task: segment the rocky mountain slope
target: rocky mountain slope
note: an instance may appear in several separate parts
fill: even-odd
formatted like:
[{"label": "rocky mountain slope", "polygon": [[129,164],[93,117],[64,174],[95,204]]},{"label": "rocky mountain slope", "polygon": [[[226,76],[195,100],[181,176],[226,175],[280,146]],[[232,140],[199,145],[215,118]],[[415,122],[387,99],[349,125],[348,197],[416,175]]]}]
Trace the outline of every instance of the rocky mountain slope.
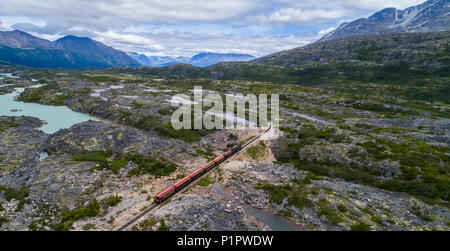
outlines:
[{"label": "rocky mountain slope", "polygon": [[320,41],[328,41],[341,38],[362,35],[374,35],[398,33],[423,32],[442,31],[448,31],[450,28],[450,0],[430,0],[422,4],[408,8],[404,10],[400,10],[393,8],[389,8],[382,10],[367,18],[362,18],[352,22],[348,22],[344,23],[334,31],[324,36]]},{"label": "rocky mountain slope", "polygon": [[84,38],[72,36],[67,36],[54,42],[44,40],[21,31],[16,30],[12,31],[0,32],[0,61],[21,65],[33,67],[48,68],[104,68],[118,66],[138,66],[139,63],[124,53],[120,51],[89,38]]},{"label": "rocky mountain slope", "polygon": [[362,62],[367,62],[380,64],[398,62],[406,62],[411,65],[441,67],[449,62],[449,55],[450,49],[449,45],[450,37],[450,32],[432,32],[430,33],[412,33],[360,36],[338,39],[330,41],[319,42],[290,50],[279,52],[256,60],[253,62],[267,65],[294,66],[305,64],[323,63]]}]

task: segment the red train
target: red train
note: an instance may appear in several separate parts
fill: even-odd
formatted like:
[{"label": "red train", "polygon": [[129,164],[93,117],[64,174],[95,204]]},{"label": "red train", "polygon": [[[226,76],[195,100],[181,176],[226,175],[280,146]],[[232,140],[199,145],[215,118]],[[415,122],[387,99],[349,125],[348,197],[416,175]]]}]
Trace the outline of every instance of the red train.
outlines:
[{"label": "red train", "polygon": [[160,204],[169,198],[176,193],[180,191],[187,186],[223,162],[241,150],[243,146],[238,146],[228,151],[202,167],[198,169],[189,175],[184,178],[180,180],[157,195],[156,196],[156,203]]}]

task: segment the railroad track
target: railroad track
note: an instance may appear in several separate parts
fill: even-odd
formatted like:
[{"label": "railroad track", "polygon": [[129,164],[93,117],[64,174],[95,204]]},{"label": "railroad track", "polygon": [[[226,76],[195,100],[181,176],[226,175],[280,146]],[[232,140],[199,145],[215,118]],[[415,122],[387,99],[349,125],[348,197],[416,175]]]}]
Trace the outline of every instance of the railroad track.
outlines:
[{"label": "railroad track", "polygon": [[[123,231],[127,229],[133,225],[140,219],[158,207],[161,204],[153,203],[150,207],[141,212],[125,223],[116,229],[114,230],[117,231]],[[261,134],[248,142],[245,143],[239,151],[231,155],[227,160],[227,161],[233,157],[244,151],[254,144],[260,140],[262,136],[266,135],[272,128],[272,125],[269,121],[269,127]],[[201,179],[199,177],[197,180],[177,193],[181,192],[189,187],[193,185]],[[211,171],[215,169],[223,163],[222,163],[213,169],[209,171]],[[201,176],[204,176],[208,173],[205,173],[205,174]]]}]

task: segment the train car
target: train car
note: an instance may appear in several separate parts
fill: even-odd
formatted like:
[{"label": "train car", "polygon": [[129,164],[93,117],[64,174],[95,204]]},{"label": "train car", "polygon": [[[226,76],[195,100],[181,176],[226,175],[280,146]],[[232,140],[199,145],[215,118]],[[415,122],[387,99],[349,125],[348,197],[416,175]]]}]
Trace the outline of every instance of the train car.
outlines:
[{"label": "train car", "polygon": [[223,154],[226,158],[228,158],[234,153],[232,152],[234,151],[231,150],[227,151],[227,152]]},{"label": "train car", "polygon": [[202,168],[206,171],[204,172],[209,172],[211,170],[216,166],[215,163],[216,162],[211,162],[209,163]]},{"label": "train car", "polygon": [[160,204],[177,192],[174,186],[169,186],[171,187],[167,188],[156,196],[156,201],[159,205]]},{"label": "train car", "polygon": [[242,149],[242,146],[240,145],[237,146],[232,149],[232,154],[234,154],[238,152]]},{"label": "train car", "polygon": [[187,176],[174,184],[173,186],[175,186],[177,192],[180,191],[191,183],[192,183],[192,180],[191,175],[189,175]]},{"label": "train car", "polygon": [[197,169],[194,173],[193,172],[190,176],[192,180],[193,181],[197,180],[200,177],[205,173],[205,170],[203,168],[199,168],[201,169]]},{"label": "train car", "polygon": [[241,149],[241,145],[237,148],[236,146],[233,150],[230,150],[223,154],[219,156],[215,159],[206,165],[198,169],[191,174],[180,180],[170,187],[166,189],[156,196],[156,201],[159,205],[174,194],[180,191],[209,171],[230,157]]},{"label": "train car", "polygon": [[216,166],[221,163],[225,160],[226,156],[227,155],[223,154],[221,155],[212,161],[216,163]]}]

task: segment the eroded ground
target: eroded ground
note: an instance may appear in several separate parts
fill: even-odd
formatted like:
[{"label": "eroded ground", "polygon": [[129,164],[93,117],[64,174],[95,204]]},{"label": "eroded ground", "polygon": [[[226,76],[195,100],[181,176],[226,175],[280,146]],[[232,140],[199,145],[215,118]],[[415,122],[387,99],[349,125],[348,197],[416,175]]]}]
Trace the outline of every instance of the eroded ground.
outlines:
[{"label": "eroded ground", "polygon": [[[164,80],[135,75],[89,72],[49,72],[17,71],[18,79],[8,79],[7,83],[17,86],[35,85],[31,78],[39,79],[42,88],[26,90],[18,100],[53,105],[66,105],[73,110],[94,115],[104,122],[86,122],[50,135],[39,131],[42,121],[27,117],[0,117],[0,224],[2,230],[113,230],[153,203],[155,194],[226,150],[259,134],[262,130],[176,131],[170,125],[170,117],[174,109],[170,107],[171,96],[178,93],[192,94],[193,85],[200,85],[209,92],[224,95],[228,93],[279,93],[281,102],[280,131],[273,131],[264,140],[219,168],[139,221],[133,230],[270,230],[272,226],[246,208],[250,207],[288,219],[291,228],[302,230],[449,230],[450,219],[449,202],[450,191],[449,107],[446,103],[404,100],[394,92],[359,92],[354,90],[384,89],[374,84],[351,86],[346,91],[331,86],[307,87],[243,81],[185,80]],[[13,91],[11,86],[0,87],[2,93]]]}]

